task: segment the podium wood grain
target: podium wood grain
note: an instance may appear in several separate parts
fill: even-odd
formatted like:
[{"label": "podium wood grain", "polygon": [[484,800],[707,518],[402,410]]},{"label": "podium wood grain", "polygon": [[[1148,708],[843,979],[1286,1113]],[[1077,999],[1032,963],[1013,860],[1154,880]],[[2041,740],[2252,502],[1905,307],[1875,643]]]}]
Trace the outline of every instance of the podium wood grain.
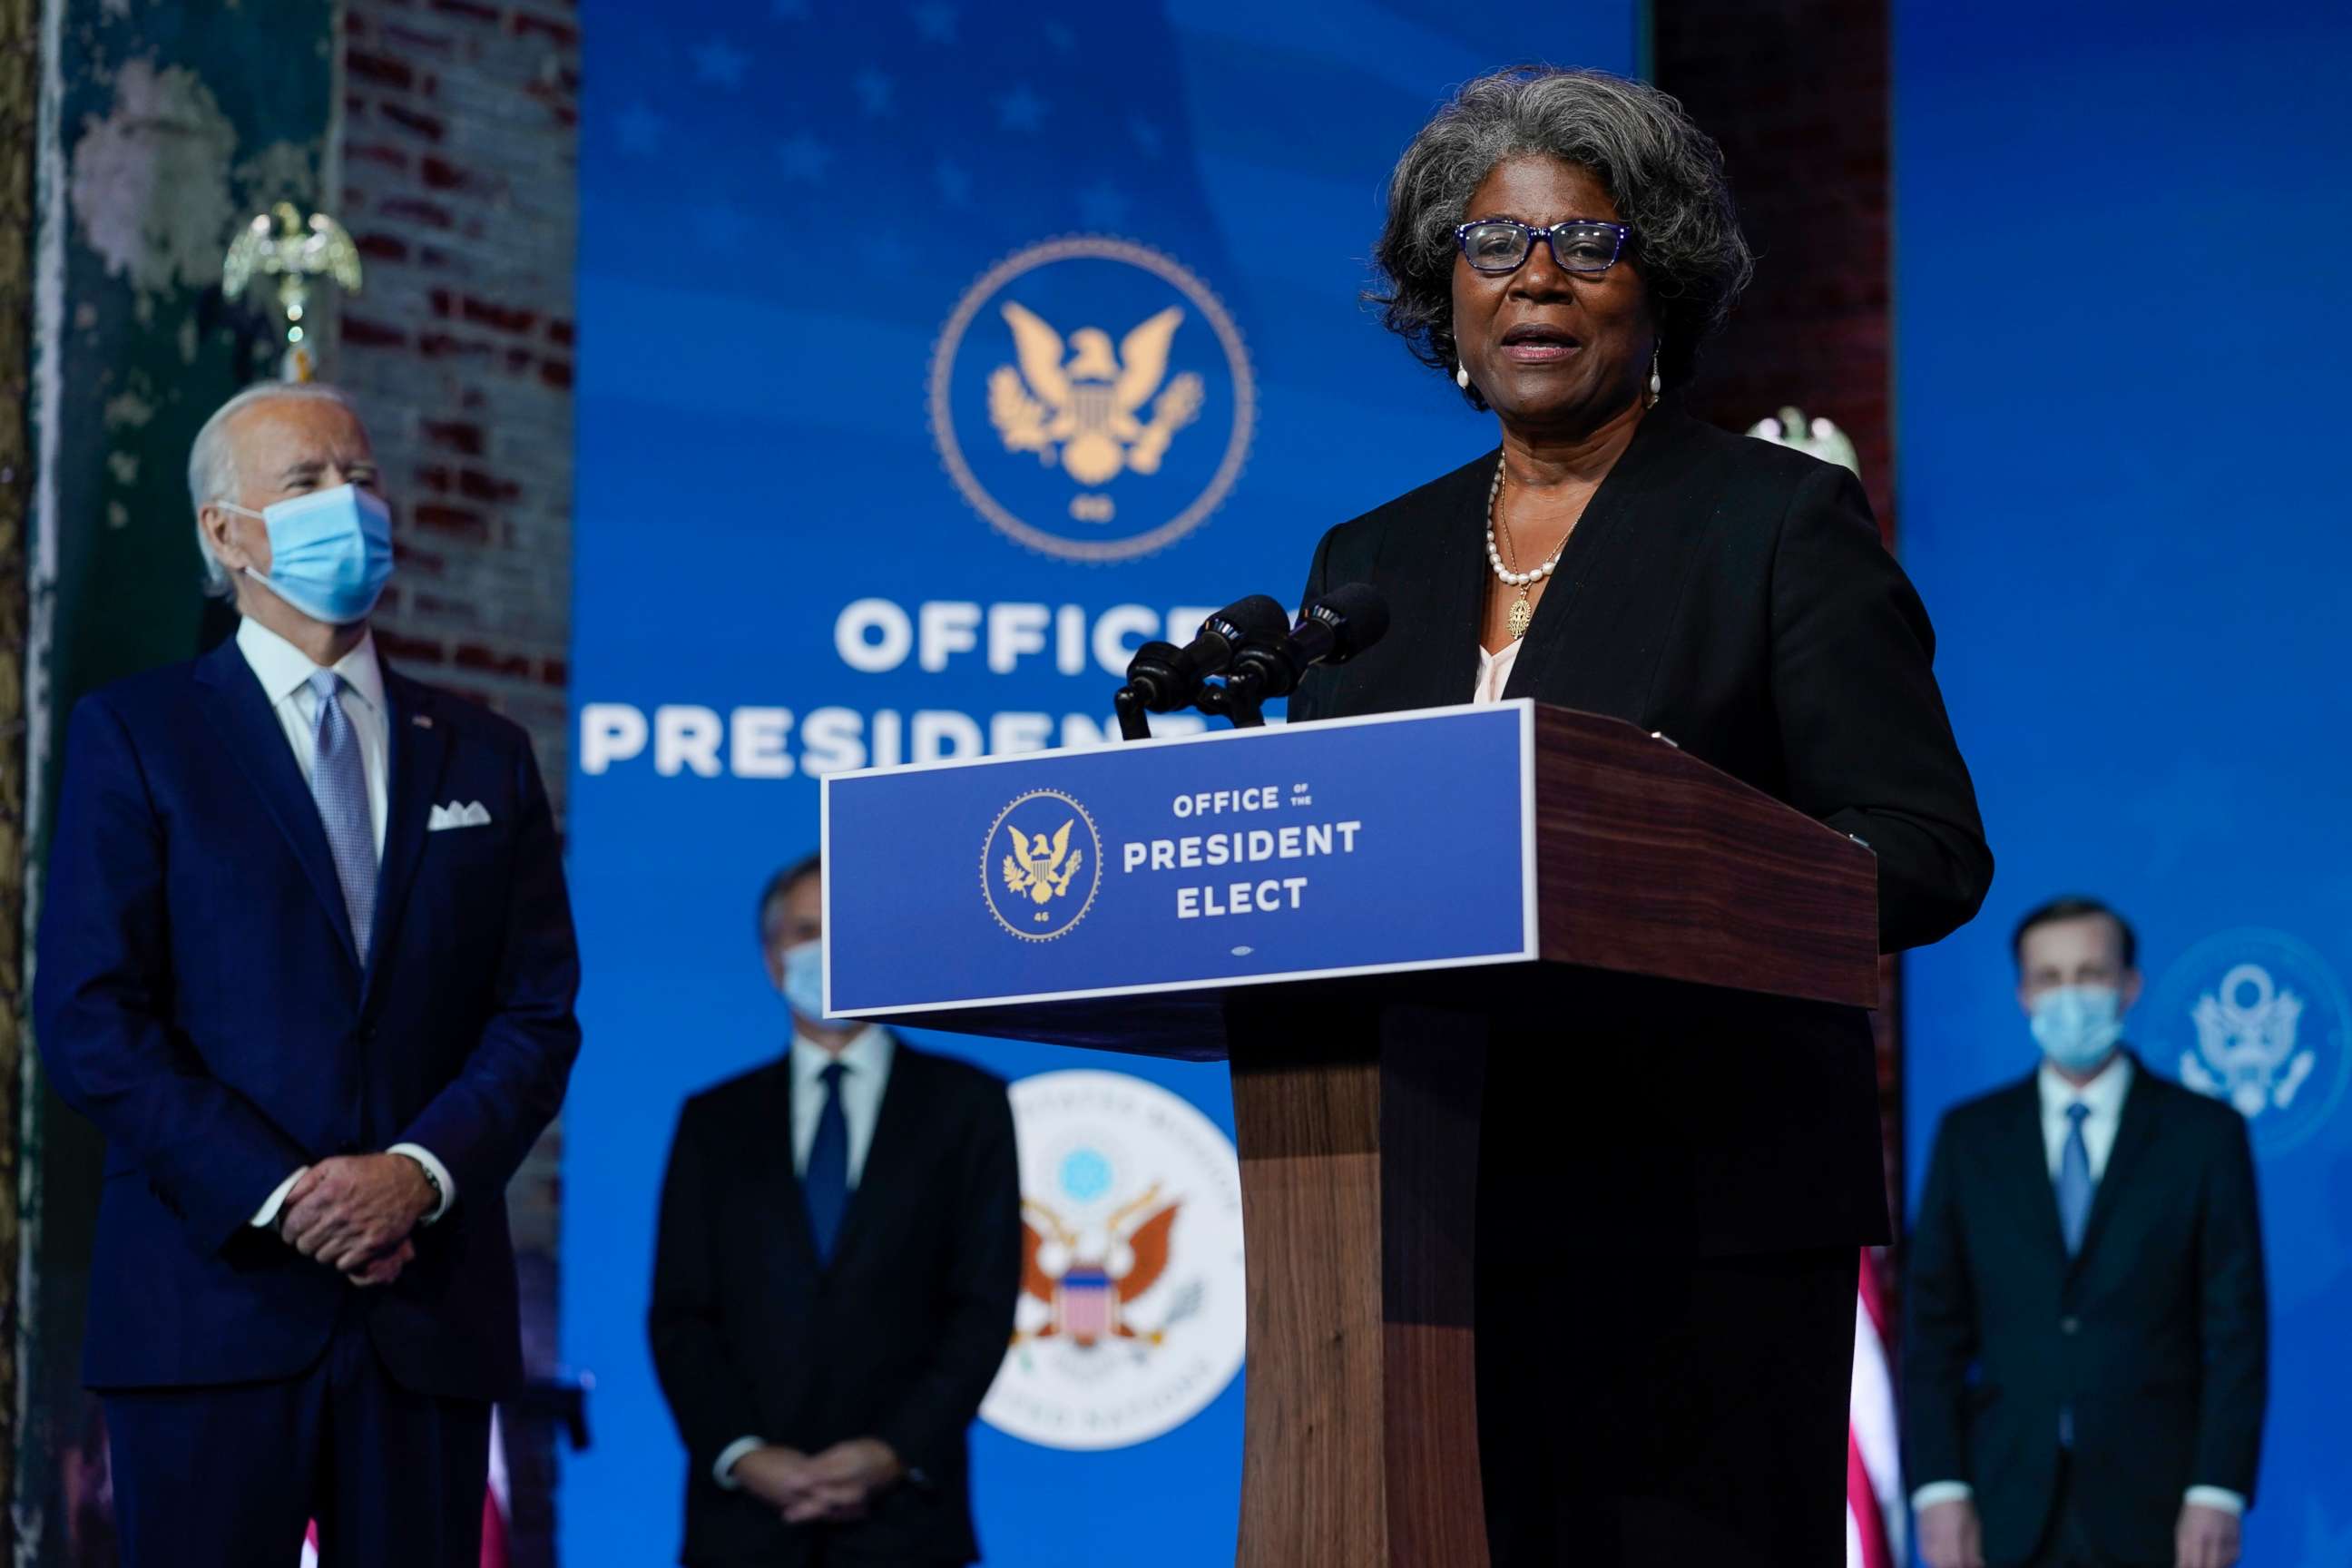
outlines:
[{"label": "podium wood grain", "polygon": [[1231,1064],[1247,1243],[1248,1358],[1240,1568],[1487,1568],[1488,1557],[1476,1424],[1475,1305],[1479,1112],[1488,1052],[1515,1048],[1507,1020],[1572,1010],[1619,985],[1667,982],[1871,1007],[1878,998],[1875,863],[1866,848],[1658,739],[1612,719],[1537,706],[1534,721],[1539,963],[921,1013],[908,1021],[931,1027]]}]

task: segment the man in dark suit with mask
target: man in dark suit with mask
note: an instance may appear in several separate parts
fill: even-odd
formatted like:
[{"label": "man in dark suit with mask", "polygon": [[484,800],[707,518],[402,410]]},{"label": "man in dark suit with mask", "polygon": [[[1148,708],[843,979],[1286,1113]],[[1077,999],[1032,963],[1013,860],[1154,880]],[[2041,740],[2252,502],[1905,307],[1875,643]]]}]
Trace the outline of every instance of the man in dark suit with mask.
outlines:
[{"label": "man in dark suit with mask", "polygon": [[1022,1227],[1015,1140],[1003,1082],[961,1062],[913,1048],[879,1027],[824,1016],[821,868],[814,858],[774,877],[759,900],[759,931],[771,978],[786,998],[794,1032],[785,1057],[693,1098],[679,1120],[663,1191],[649,1330],[658,1376],[689,1454],[683,1563],[752,1568],[946,1568],[978,1559],[968,1494],[966,1432],[1005,1354],[1020,1279]]},{"label": "man in dark suit with mask", "polygon": [[191,451],[190,485],[208,584],[240,611],[237,633],[202,658],[122,679],[82,700],[68,728],[34,999],[44,1060],[63,1100],[96,1124],[109,1144],[91,1272],[84,1378],[103,1394],[124,1568],[236,1568],[296,1563],[313,1518],[326,1567],[471,1563],[478,1553],[493,1400],[519,1387],[522,1365],[504,1188],[562,1100],[581,1037],[572,1007],[579,973],[558,837],[527,735],[488,710],[407,679],[380,660],[368,621],[393,568],[391,519],[365,426],[344,395],[320,384],[266,384],[237,395],[208,419]]},{"label": "man in dark suit with mask", "polygon": [[2019,994],[2043,1060],[2027,1079],[1951,1110],[1937,1137],[1912,1246],[1906,1359],[1906,1427],[1921,1553],[1931,1568],[2227,1568],[2238,1559],[2241,1516],[2253,1498],[2266,1389],[2266,1308],[2259,1220],[2248,1131],[2236,1110],[2155,1077],[2121,1046],[2123,1017],[2140,992],[2134,932],[2107,905],[2073,897],[2034,910],[2016,929]]}]

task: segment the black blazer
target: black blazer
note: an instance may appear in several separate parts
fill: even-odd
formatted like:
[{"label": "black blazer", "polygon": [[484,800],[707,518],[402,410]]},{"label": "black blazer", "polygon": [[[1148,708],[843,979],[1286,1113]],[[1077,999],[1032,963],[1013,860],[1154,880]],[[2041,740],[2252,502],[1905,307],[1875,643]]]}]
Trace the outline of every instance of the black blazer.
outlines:
[{"label": "black blazer", "polygon": [[871,1435],[887,1442],[916,1475],[876,1500],[866,1521],[844,1531],[880,1561],[966,1562],[978,1556],[969,1502],[966,1432],[1006,1352],[1019,1284],[1022,1227],[1013,1128],[1003,1081],[965,1063],[917,1049],[898,1042],[872,1142],[829,1266],[818,1263],[793,1160],[789,1061],[781,1059],[694,1097],[681,1112],[662,1194],[649,1331],[657,1374],[689,1454],[683,1563],[800,1564],[811,1560],[812,1531],[785,1526],[764,1503],[716,1485],[711,1468],[728,1444],[752,1435],[813,1453],[843,1439]]},{"label": "black blazer", "polygon": [[2174,1527],[2187,1488],[2207,1484],[2254,1497],[2267,1381],[2266,1288],[2248,1130],[2236,1110],[2156,1077],[2137,1066],[2075,1258],[2064,1255],[2032,1077],[1950,1110],[1937,1138],[1912,1246],[1904,1362],[1907,1482],[1967,1481],[1974,1489],[1990,1561],[2022,1561],[2040,1537],[2055,1495],[2061,1406],[2074,1409],[2076,1503],[2092,1542],[2117,1562],[2171,1561]]},{"label": "black blazer", "polygon": [[[1591,501],[1539,605],[1505,694],[1626,719],[1868,844],[1878,856],[1882,944],[1887,951],[1937,940],[1975,914],[1992,875],[1977,806],[1932,671],[1933,634],[1916,594],[1881,542],[1858,484],[1844,469],[1691,419],[1670,401],[1652,410]],[[1653,1116],[1597,1123],[1593,1135],[1639,1136],[1651,1173],[1636,1228],[1711,1254],[1839,1246],[1887,1239],[1874,1054],[1863,1011],[1725,993],[1619,986],[1610,1007],[1549,1025],[1576,1052],[1584,1100],[1649,1102],[1670,1070],[1674,1096]],[[1317,551],[1306,594],[1362,581],[1385,594],[1393,617],[1387,639],[1343,668],[1313,671],[1291,701],[1291,721],[1467,702],[1476,683],[1481,613],[1490,573],[1483,546],[1494,452],[1328,533]]]}]

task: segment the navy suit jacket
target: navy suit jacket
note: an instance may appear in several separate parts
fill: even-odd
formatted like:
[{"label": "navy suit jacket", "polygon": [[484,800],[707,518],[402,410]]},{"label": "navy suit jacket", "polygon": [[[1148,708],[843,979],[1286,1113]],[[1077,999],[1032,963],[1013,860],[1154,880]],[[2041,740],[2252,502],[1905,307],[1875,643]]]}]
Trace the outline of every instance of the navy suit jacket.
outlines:
[{"label": "navy suit jacket", "polygon": [[[486,710],[384,670],[391,778],[372,955],[361,964],[326,838],[308,785],[258,681],[232,638],[199,659],[124,679],[83,699],[70,723],[40,932],[35,1004],[42,1058],[64,1100],[95,1122],[109,1142],[93,1263],[84,1378],[96,1389],[205,1384],[291,1377],[321,1354],[349,1294],[395,1380],[437,1397],[497,1398],[521,1377],[514,1273],[503,1195],[509,1180],[559,1105],[578,1046],[576,949],[551,809],[525,733]],[[433,1151],[456,1181],[457,1201],[415,1237],[415,1258],[393,1287],[359,1290],[249,1221],[270,1194],[299,1165],[405,1141]],[[428,832],[433,805],[479,801],[488,825]]]},{"label": "navy suit jacket", "polygon": [[2078,1253],[2066,1255],[2049,1171],[2035,1076],[1952,1109],[1939,1129],[1911,1243],[1904,1405],[1911,1484],[1959,1479],[1973,1486],[1990,1560],[2022,1561],[2041,1538],[2058,1488],[2061,1408],[2074,1412],[2075,1504],[2093,1543],[2118,1562],[2171,1562],[2174,1526],[2188,1487],[2211,1485],[2254,1498],[2267,1389],[2267,1307],[2255,1173],[2245,1120],[2232,1108],[2158,1078],[2137,1063]]}]

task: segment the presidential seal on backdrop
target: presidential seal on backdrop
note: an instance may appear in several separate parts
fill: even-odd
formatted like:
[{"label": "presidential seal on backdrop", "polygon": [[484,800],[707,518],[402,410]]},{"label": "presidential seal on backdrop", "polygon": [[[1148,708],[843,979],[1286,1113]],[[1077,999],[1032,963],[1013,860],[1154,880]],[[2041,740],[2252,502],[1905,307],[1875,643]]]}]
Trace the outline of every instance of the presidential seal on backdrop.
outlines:
[{"label": "presidential seal on backdrop", "polygon": [[1234,1145],[1218,1126],[1185,1100],[1147,1080],[1111,1071],[1052,1071],[1018,1081],[1010,1089],[1019,1146],[1024,1227],[1022,1289],[1009,1353],[980,1411],[983,1421],[1014,1437],[1061,1450],[1102,1450],[1140,1444],[1180,1426],[1216,1399],[1243,1366],[1246,1321],[1239,1169]]},{"label": "presidential seal on backdrop", "polygon": [[2263,929],[2221,932],[2200,942],[2167,971],[2146,1009],[2155,1021],[2152,1060],[2178,1071],[2182,1085],[2231,1104],[2246,1117],[2258,1150],[2271,1155],[2300,1145],[2322,1129],[2336,1111],[2352,1070],[2347,1027],[2352,1021],[2342,988],[2320,955],[2291,935]]},{"label": "presidential seal on backdrop", "polygon": [[1009,803],[992,822],[983,842],[981,870],[983,897],[998,925],[1015,937],[1033,942],[1051,941],[1073,930],[1087,913],[1100,887],[1102,854],[1099,837],[1090,815],[1074,797],[1055,790],[1034,790]]},{"label": "presidential seal on backdrop", "polygon": [[933,355],[929,388],[929,423],[944,468],[966,501],[1002,533],[1033,549],[1067,559],[1107,563],[1149,553],[1184,537],[1223,501],[1245,460],[1255,420],[1255,383],[1240,333],[1217,296],[1198,278],[1166,255],[1125,239],[1077,236],[1034,245],[998,263],[965,293],[943,327]]}]

